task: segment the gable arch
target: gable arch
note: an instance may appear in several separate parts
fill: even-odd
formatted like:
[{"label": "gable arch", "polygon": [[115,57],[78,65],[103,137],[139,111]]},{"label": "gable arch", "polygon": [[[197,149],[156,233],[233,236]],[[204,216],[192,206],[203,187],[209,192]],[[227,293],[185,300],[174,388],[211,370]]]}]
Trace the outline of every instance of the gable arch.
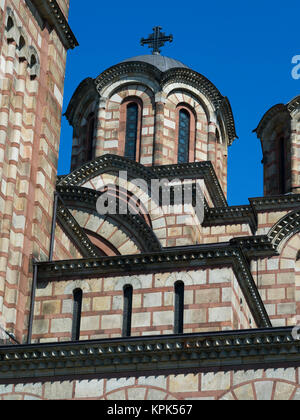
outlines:
[{"label": "gable arch", "polygon": [[95,84],[93,78],[85,78],[80,84],[77,88],[72,97],[69,103],[66,111],[64,115],[73,127],[80,118],[80,117],[84,112],[85,104],[97,100],[99,100],[99,96],[96,90]]},{"label": "gable arch", "polygon": [[163,90],[166,95],[168,99],[177,95],[181,95],[187,99],[180,100],[180,97],[177,99],[179,104],[181,102],[188,104],[191,108],[195,114],[201,113],[201,111],[205,113],[207,121],[215,121],[215,110],[211,103],[207,99],[207,98],[190,85],[182,83],[178,83],[176,84],[172,84],[168,86]]},{"label": "gable arch", "polygon": [[138,86],[142,86],[147,89],[150,90],[153,96],[161,90],[159,83],[154,79],[146,75],[141,75],[135,74],[137,75],[132,75],[123,79],[121,79],[105,86],[99,93],[101,97],[110,98],[118,91],[132,85]]},{"label": "gable arch", "polygon": [[289,213],[283,217],[272,227],[267,236],[272,243],[277,249],[280,253],[286,242],[293,236],[300,232],[300,210],[296,210]]},{"label": "gable arch", "polygon": [[139,98],[143,102],[151,101],[152,105],[154,106],[155,91],[145,83],[137,81],[138,82],[125,81],[120,83],[106,95],[104,95],[108,101],[112,101],[120,104],[128,97],[135,97]]},{"label": "gable arch", "polygon": [[97,90],[101,97],[108,97],[111,91],[124,82],[127,83],[139,84],[140,83],[144,84],[150,88],[156,93],[160,91],[160,87],[161,71],[152,65],[147,63],[135,62],[129,62],[125,63],[120,63],[106,70],[95,79],[95,83]]}]

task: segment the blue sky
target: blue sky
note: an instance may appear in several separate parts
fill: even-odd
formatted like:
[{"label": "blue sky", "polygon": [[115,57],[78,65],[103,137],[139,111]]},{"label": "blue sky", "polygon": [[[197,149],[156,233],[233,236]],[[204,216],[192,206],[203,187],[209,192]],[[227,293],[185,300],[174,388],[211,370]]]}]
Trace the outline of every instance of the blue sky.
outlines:
[{"label": "blue sky", "polygon": [[[174,42],[163,47],[162,54],[179,60],[205,76],[214,83],[223,95],[229,98],[234,114],[238,139],[229,149],[228,176],[228,201],[230,205],[247,204],[249,197],[263,196],[263,180],[262,155],[260,143],[253,131],[266,111],[275,104],[288,102],[294,97],[300,94],[300,80],[293,79],[291,74],[293,67],[292,58],[300,53],[300,2],[295,0],[286,2],[275,0],[216,0],[212,2],[191,0],[185,2],[177,0],[170,2],[157,1],[145,2],[134,0],[127,2],[119,0],[102,2],[98,0],[71,0],[69,23],[79,42],[80,46],[68,53],[65,87],[64,112],[78,84],[87,77],[96,77],[107,68],[127,58],[137,55],[150,53],[149,48],[140,46],[140,38],[149,36],[154,26],[162,26],[166,35],[173,34]],[[72,129],[63,116],[59,164],[59,174],[69,173],[72,142]]]}]

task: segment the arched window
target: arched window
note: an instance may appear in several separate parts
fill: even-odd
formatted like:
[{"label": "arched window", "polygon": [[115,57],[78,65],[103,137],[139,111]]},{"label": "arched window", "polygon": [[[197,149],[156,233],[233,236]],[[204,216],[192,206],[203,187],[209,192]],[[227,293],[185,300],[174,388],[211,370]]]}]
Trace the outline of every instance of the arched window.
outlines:
[{"label": "arched window", "polygon": [[123,309],[123,325],[122,336],[125,337],[130,337],[131,335],[131,329],[132,309],[133,288],[131,285],[125,285],[123,289],[124,306]]},{"label": "arched window", "polygon": [[83,294],[82,290],[78,288],[73,291],[73,312],[72,333],[72,341],[78,341],[80,337],[80,328],[81,320],[82,302],[82,298]]},{"label": "arched window", "polygon": [[136,160],[136,154],[138,135],[138,123],[139,109],[137,103],[132,102],[127,105],[126,122],[126,126],[125,149],[125,157],[130,158],[128,159]]},{"label": "arched window", "polygon": [[23,36],[20,36],[19,42],[18,45],[18,50],[20,51],[24,48],[26,44],[25,40]]},{"label": "arched window", "polygon": [[11,16],[9,16],[7,20],[7,22],[6,29],[8,33],[14,26],[14,22]]},{"label": "arched window", "polygon": [[30,46],[29,49],[29,55],[30,59],[28,65],[29,63],[29,72],[31,80],[35,80],[39,75],[40,71],[40,63],[37,52],[34,47]]},{"label": "arched window", "polygon": [[178,147],[178,163],[188,163],[189,161],[190,134],[191,129],[190,124],[191,126],[191,119],[190,114],[187,110],[183,109],[182,108],[179,112],[179,120]]},{"label": "arched window", "polygon": [[174,333],[177,334],[183,334],[184,328],[184,283],[181,281],[177,281],[174,286],[175,295],[174,314]]},{"label": "arched window", "polygon": [[94,113],[91,113],[87,119],[86,139],[85,152],[86,150],[86,161],[88,162],[92,160],[93,160],[93,145],[94,139],[95,121],[95,117]]},{"label": "arched window", "polygon": [[17,42],[17,38],[16,37],[17,33],[14,21],[12,17],[10,15],[7,20],[6,30],[7,32],[7,42],[10,43],[15,41],[16,42]]}]

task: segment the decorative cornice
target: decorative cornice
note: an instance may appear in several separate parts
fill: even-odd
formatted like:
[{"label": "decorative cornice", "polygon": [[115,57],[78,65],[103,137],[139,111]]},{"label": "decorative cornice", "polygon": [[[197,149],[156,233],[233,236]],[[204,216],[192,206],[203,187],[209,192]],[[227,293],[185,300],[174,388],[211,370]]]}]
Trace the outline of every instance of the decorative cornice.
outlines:
[{"label": "decorative cornice", "polygon": [[213,167],[212,163],[208,161],[183,164],[168,165],[147,167],[139,163],[121,156],[106,154],[84,165],[70,174],[58,179],[58,186],[68,185],[73,186],[80,186],[99,175],[106,173],[112,173],[117,174],[121,171],[126,171],[129,180],[139,178],[144,179],[149,185],[149,193],[151,190],[151,180],[160,179],[167,179],[171,180],[176,179],[204,179],[206,185],[208,189],[215,206],[220,207],[227,207],[228,205],[225,197]]},{"label": "decorative cornice", "polygon": [[163,374],[175,372],[193,372],[237,369],[285,367],[292,366],[296,367],[300,365],[300,341],[294,339],[292,333],[292,327],[262,330],[226,331],[216,333],[188,334],[180,335],[122,338],[103,340],[25,345],[0,347],[0,375],[1,383],[58,380],[62,378],[90,378],[105,374],[106,377],[125,375],[143,375],[147,373]]},{"label": "decorative cornice", "polygon": [[202,162],[197,162],[182,164],[155,166],[154,165],[151,169],[158,179],[180,179],[182,180],[187,179],[204,179],[206,185],[209,191],[212,200],[215,206],[220,207],[227,207],[228,205],[213,166],[210,161],[206,161]]},{"label": "decorative cornice", "polygon": [[91,97],[98,98],[98,95],[94,81],[95,80],[91,78],[87,78],[80,83],[72,97],[70,102],[64,115],[67,119],[70,124],[71,125],[75,126],[74,116],[76,113],[76,108],[83,97],[87,99]]},{"label": "decorative cornice", "polygon": [[63,44],[66,49],[73,49],[79,45],[70,27],[66,18],[56,0],[30,0],[35,6],[44,20],[47,21],[50,26],[55,28]]},{"label": "decorative cornice", "polygon": [[248,258],[261,257],[269,257],[278,255],[278,249],[283,241],[299,232],[300,232],[300,211],[298,206],[298,210],[289,213],[278,221],[270,230],[268,234],[259,236],[234,238],[229,242],[233,245],[241,247]]},{"label": "decorative cornice", "polygon": [[111,173],[116,174],[121,171],[126,171],[128,175],[128,179],[139,178],[145,179],[146,181],[150,181],[155,178],[154,174],[151,170],[151,168],[146,167],[139,163],[121,156],[107,154],[97,158],[94,160],[85,164],[71,173],[63,177],[58,180],[58,185],[80,186],[99,175],[106,173]]},{"label": "decorative cornice", "polygon": [[266,235],[262,235],[258,236],[250,236],[234,238],[229,241],[234,246],[239,246],[243,251],[246,256],[250,259],[258,257],[263,258],[278,255],[277,248],[272,242],[270,238]]},{"label": "decorative cornice", "polygon": [[253,132],[256,133],[258,138],[261,138],[263,132],[271,120],[277,115],[283,113],[288,113],[287,106],[283,104],[277,104],[267,111],[261,120],[258,126]]},{"label": "decorative cornice", "polygon": [[211,82],[204,76],[199,73],[188,68],[173,68],[165,72],[161,72],[158,68],[148,63],[135,61],[119,63],[105,71],[95,79],[95,84],[99,95],[104,87],[117,81],[129,74],[144,74],[149,75],[160,85],[161,90],[170,83],[184,83],[194,87],[210,100],[214,107],[218,115],[222,117],[228,135],[229,145],[237,138],[233,114],[230,104],[227,98],[222,95],[212,82]]},{"label": "decorative cornice", "polygon": [[73,243],[81,253],[84,258],[89,258],[100,257],[101,255],[98,249],[90,240],[86,234],[81,228],[77,222],[68,209],[64,206],[60,204],[57,209],[57,221],[70,239],[71,239]]},{"label": "decorative cornice", "polygon": [[118,81],[121,78],[130,74],[134,74],[138,73],[142,74],[149,75],[156,80],[159,85],[162,73],[159,69],[152,65],[144,62],[123,62],[111,67],[103,72],[96,78],[94,82],[97,90],[100,94],[102,89],[108,85]]},{"label": "decorative cornice", "polygon": [[45,281],[53,280],[57,281],[70,278],[92,278],[119,275],[127,275],[152,272],[159,272],[189,270],[194,270],[203,268],[228,265],[232,266],[240,286],[257,325],[260,327],[270,327],[271,325],[269,318],[254,281],[247,261],[241,249],[228,243],[219,243],[221,244],[203,245],[169,249],[165,248],[160,252],[145,253],[138,255],[110,257],[105,257],[94,259],[48,262],[43,262],[37,263],[38,269],[38,277],[39,281]]},{"label": "decorative cornice", "polygon": [[299,95],[294,98],[287,104],[287,108],[290,114],[292,114],[295,110],[300,109],[300,95]]},{"label": "decorative cornice", "polygon": [[203,226],[209,226],[229,224],[249,224],[249,225],[254,235],[257,229],[257,216],[252,206],[232,206],[228,207],[222,207],[210,208],[206,211],[205,218]]},{"label": "decorative cornice", "polygon": [[197,72],[187,68],[173,68],[162,74],[161,83],[162,88],[173,83],[185,83],[195,88],[205,95],[212,103],[218,115],[222,117],[228,136],[229,144],[230,146],[237,137],[232,109],[227,98],[222,95],[212,82],[211,82],[204,76]]},{"label": "decorative cornice", "polygon": [[262,211],[275,211],[286,210],[300,207],[300,194],[287,194],[289,195],[271,196],[255,198],[250,198],[249,200],[256,212]]},{"label": "decorative cornice", "polygon": [[[152,230],[141,215],[137,214],[108,214],[107,217],[115,220],[128,235],[138,246],[143,252],[151,252],[160,251],[161,247],[160,243]],[[57,190],[64,203],[67,208],[78,209],[94,214],[95,216],[99,216],[96,210],[97,199],[104,193],[94,190],[73,186],[57,186]]]},{"label": "decorative cornice", "polygon": [[206,97],[210,99],[216,110],[218,110],[220,107],[224,98],[219,91],[212,82],[211,82],[204,76],[199,73],[188,68],[177,68],[175,69],[171,69],[166,72],[162,74],[161,84],[163,87],[174,83],[179,83],[183,82],[192,86],[200,90]]},{"label": "decorative cornice", "polygon": [[300,209],[299,209],[288,214],[279,220],[270,231],[267,236],[271,240],[272,244],[278,248],[282,241],[295,234],[300,231]]}]

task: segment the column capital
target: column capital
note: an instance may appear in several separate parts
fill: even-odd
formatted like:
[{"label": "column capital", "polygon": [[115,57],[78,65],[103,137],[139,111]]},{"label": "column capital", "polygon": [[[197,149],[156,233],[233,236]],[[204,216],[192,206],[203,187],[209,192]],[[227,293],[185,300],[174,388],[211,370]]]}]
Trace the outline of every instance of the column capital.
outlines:
[{"label": "column capital", "polygon": [[106,105],[107,105],[108,98],[104,97],[101,97],[99,101],[99,109],[106,109]]},{"label": "column capital", "polygon": [[159,92],[155,94],[155,103],[161,103],[165,104],[167,100],[166,94],[163,92]]}]

